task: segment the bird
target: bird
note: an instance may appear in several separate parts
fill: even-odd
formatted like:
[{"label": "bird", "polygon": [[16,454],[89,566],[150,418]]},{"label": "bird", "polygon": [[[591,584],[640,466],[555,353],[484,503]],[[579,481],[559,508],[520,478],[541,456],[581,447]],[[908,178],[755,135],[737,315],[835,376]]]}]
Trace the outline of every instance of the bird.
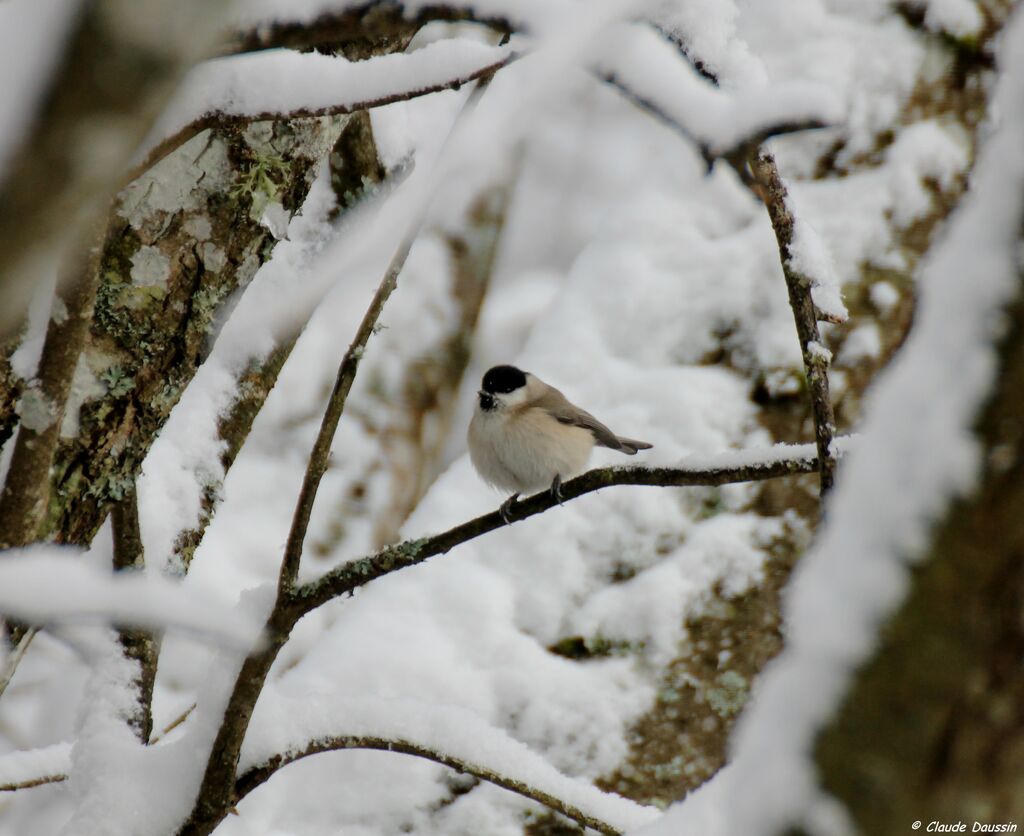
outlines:
[{"label": "bird", "polygon": [[510,523],[513,507],[520,494],[548,488],[558,503],[562,502],[561,483],[584,470],[595,444],[631,455],[653,447],[649,443],[619,436],[589,413],[569,401],[561,392],[530,373],[511,365],[497,365],[484,374],[468,432],[468,446],[472,464],[481,478],[493,487],[513,493],[499,508],[505,524]]}]

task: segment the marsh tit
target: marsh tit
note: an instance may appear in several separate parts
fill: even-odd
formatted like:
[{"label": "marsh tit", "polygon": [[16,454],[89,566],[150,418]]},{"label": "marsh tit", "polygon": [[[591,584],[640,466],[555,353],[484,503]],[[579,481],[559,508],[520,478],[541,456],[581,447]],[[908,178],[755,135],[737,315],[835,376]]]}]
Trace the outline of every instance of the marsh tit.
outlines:
[{"label": "marsh tit", "polygon": [[648,443],[618,436],[590,414],[571,403],[561,392],[530,373],[509,365],[494,366],[485,373],[468,433],[468,443],[471,461],[482,479],[495,487],[514,493],[501,507],[502,518],[508,523],[511,509],[520,493],[533,492],[549,486],[556,498],[561,502],[560,482],[583,472],[595,443],[631,455],[653,446]]}]

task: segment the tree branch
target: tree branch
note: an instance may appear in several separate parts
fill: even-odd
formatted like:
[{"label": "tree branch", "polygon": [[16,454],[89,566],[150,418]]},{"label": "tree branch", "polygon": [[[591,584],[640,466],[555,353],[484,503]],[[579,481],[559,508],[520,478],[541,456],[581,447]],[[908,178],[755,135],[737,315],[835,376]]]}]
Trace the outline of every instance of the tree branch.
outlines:
[{"label": "tree branch", "polygon": [[21,631],[15,645],[7,659],[3,669],[0,673],[0,697],[2,697],[10,683],[28,648],[38,631],[37,627],[29,627]]},{"label": "tree branch", "polygon": [[[137,710],[127,721],[142,743],[148,743],[152,730],[152,703],[157,667],[157,639],[152,631],[137,627],[118,628],[118,639],[125,656],[135,661],[138,667],[138,674],[135,680]],[[144,569],[144,554],[138,513],[137,492],[134,487],[121,501],[114,504],[111,512],[113,539],[113,568],[115,572],[130,571],[140,571]]]},{"label": "tree branch", "polygon": [[[294,589],[309,521],[319,484],[327,467],[332,440],[369,338],[373,333],[384,305],[396,287],[398,278],[426,213],[421,211],[399,246],[365,314],[353,341],[340,363],[335,383],[304,476],[281,566],[275,603],[265,626],[263,646],[244,661],[226,706],[223,720],[213,744],[193,809],[180,832],[180,836],[204,836],[212,831],[229,811],[240,751],[256,702],[276,657],[288,639],[293,627],[306,611],[296,604]],[[457,121],[470,111],[488,85],[491,75],[481,78],[460,111]]]},{"label": "tree branch", "polygon": [[825,496],[834,483],[836,459],[831,446],[836,432],[834,413],[829,391],[827,354],[817,349],[821,346],[817,311],[811,297],[812,279],[796,270],[792,261],[794,219],[787,201],[788,192],[772,155],[759,147],[748,156],[748,163],[758,192],[768,212],[775,233],[784,275],[801,348],[815,428],[815,439],[818,451],[821,497]]},{"label": "tree branch", "polygon": [[538,802],[586,827],[608,836],[618,836],[622,831],[610,824],[553,795],[514,778],[496,772],[488,768],[414,742],[405,740],[371,736],[338,736],[315,740],[303,750],[276,755],[264,763],[249,770],[238,779],[235,790],[236,803],[271,777],[280,769],[305,757],[330,751],[364,749],[393,752],[415,756],[442,764],[460,773],[469,774],[522,796]]},{"label": "tree branch", "polygon": [[[819,319],[831,320],[817,309],[811,296],[812,278],[801,273],[793,265],[794,218],[787,201],[788,192],[772,155],[761,147],[762,142],[774,135],[824,126],[810,123],[793,123],[790,130],[764,131],[743,140],[733,148],[718,155],[732,165],[743,183],[755,193],[765,205],[776,236],[781,262],[801,348],[813,416],[820,474],[820,494],[823,498],[833,486],[836,460],[832,445],[836,430],[827,374],[828,354],[820,350]],[[613,80],[608,80],[639,105],[678,130],[698,147],[710,167],[715,158],[686,129],[654,105]],[[698,57],[694,56],[681,38],[659,26],[655,29],[676,47],[678,52],[705,79],[717,86],[719,80]]]},{"label": "tree branch", "polygon": [[59,783],[67,780],[68,776],[65,774],[55,774],[4,784],[0,784],[0,792],[11,792],[54,783]]},{"label": "tree branch", "polygon": [[263,121],[278,121],[350,114],[420,97],[445,90],[458,90],[465,84],[487,77],[521,57],[515,53],[511,53],[505,58],[443,82],[426,87],[392,93],[368,99],[318,108],[300,108],[285,112],[263,112],[243,115],[212,112],[203,115],[161,141],[150,150],[142,162],[130,169],[123,182],[122,187],[136,179],[178,148],[204,131],[216,128],[238,130],[250,124]]},{"label": "tree branch", "polygon": [[[730,466],[710,466],[699,468],[678,468],[614,467],[591,470],[561,485],[561,504],[548,490],[515,503],[512,510],[518,522],[587,494],[616,485],[638,485],[668,487],[711,486],[770,479],[790,475],[815,472],[819,465],[809,446],[795,448],[802,451],[788,458],[755,459]],[[440,534],[407,541],[385,548],[374,554],[345,564],[299,587],[292,593],[295,606],[305,614],[339,596],[347,594],[377,578],[422,562],[505,525],[500,511],[494,511],[461,524]]]},{"label": "tree branch", "polygon": [[597,74],[597,78],[617,90],[629,101],[678,133],[695,146],[710,171],[716,161],[722,159],[731,163],[738,156],[743,157],[752,148],[756,148],[763,142],[773,137],[793,133],[830,127],[827,123],[815,119],[789,120],[764,126],[752,134],[741,138],[729,148],[717,149],[698,137],[651,99],[633,89],[611,72]]},{"label": "tree branch", "polygon": [[74,280],[60,284],[54,295],[53,307],[35,381],[24,386],[19,411],[21,420],[10,465],[0,498],[0,548],[22,546],[34,541],[44,520],[49,503],[51,472],[65,409],[78,359],[86,342],[92,320],[95,295],[99,282],[98,263],[107,241],[106,234],[83,255]]}]

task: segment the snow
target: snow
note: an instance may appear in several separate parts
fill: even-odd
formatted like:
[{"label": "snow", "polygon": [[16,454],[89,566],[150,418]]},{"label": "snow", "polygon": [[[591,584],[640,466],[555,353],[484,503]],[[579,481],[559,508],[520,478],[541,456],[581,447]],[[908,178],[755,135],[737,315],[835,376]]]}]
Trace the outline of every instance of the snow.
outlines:
[{"label": "snow", "polygon": [[206,591],[188,589],[152,573],[111,573],[85,561],[77,549],[36,546],[8,551],[0,568],[0,613],[32,623],[52,624],[88,620],[112,621],[148,627],[170,627],[209,637],[213,640],[248,646],[260,625],[219,602]]},{"label": "snow", "polygon": [[66,775],[71,765],[71,744],[64,742],[32,750],[13,752],[0,756],[0,787],[4,787],[35,780],[42,777]]},{"label": "snow", "polygon": [[273,695],[261,701],[253,720],[256,742],[243,747],[240,771],[261,765],[280,753],[300,752],[313,742],[330,738],[371,737],[396,743],[407,742],[518,781],[556,797],[622,830],[641,825],[657,817],[657,812],[615,795],[603,793],[584,781],[567,778],[552,767],[550,763],[502,730],[489,726],[473,713],[453,706],[437,707],[407,699],[355,699],[339,700],[329,694],[304,694],[288,697]]},{"label": "snow", "polygon": [[872,304],[881,314],[886,315],[892,310],[899,301],[900,297],[898,290],[890,283],[885,281],[874,282],[869,291],[869,297]]},{"label": "snow", "polygon": [[931,29],[948,33],[959,38],[970,38],[978,35],[984,24],[984,17],[975,0],[925,0],[925,23]]},{"label": "snow", "polygon": [[1018,257],[1024,190],[1024,103],[1016,80],[1024,70],[1024,15],[1018,11],[1003,39],[1003,72],[994,101],[999,125],[980,151],[972,188],[922,272],[919,318],[904,348],[868,395],[861,446],[839,475],[826,526],[813,550],[801,561],[786,604],[787,648],[761,680],[753,704],[740,721],[731,766],[652,826],[637,832],[649,836],[694,832],[709,834],[775,833],[830,808],[817,787],[811,752],[815,735],[831,717],[854,672],[874,646],[880,626],[904,598],[911,568],[928,542],[931,525],[952,501],[974,486],[982,461],[972,425],[995,379],[998,361],[992,344],[993,327],[1005,305],[1019,294]]},{"label": "snow", "polygon": [[840,323],[846,321],[848,313],[841,296],[840,279],[834,263],[821,237],[807,218],[807,214],[790,195],[786,200],[794,218],[792,242],[789,247],[790,264],[796,272],[810,280],[812,301],[819,314],[829,321]]},{"label": "snow", "polygon": [[685,61],[681,60],[675,47],[651,27],[633,24],[619,26],[607,38],[598,63],[598,70],[613,76],[632,91],[655,104],[681,126],[686,133],[714,155],[725,153],[766,129],[784,124],[813,121],[828,124],[838,122],[843,114],[829,88],[819,84],[796,80],[770,85],[763,83],[731,90],[716,89]]},{"label": "snow", "polygon": [[355,110],[379,99],[399,98],[463,77],[510,56],[509,48],[491,46],[469,39],[449,39],[430,44],[413,52],[379,56],[364,61],[350,62],[341,57],[287,50],[271,50],[211,60],[192,70],[173,101],[158,121],[143,148],[149,148],[196,120],[211,114],[254,117],[299,111],[314,113],[330,108],[348,107]]},{"label": "snow", "polygon": [[877,360],[881,355],[882,350],[881,335],[878,325],[873,322],[868,322],[852,330],[847,336],[840,351],[838,359],[838,365],[844,367],[852,367],[865,360]]}]

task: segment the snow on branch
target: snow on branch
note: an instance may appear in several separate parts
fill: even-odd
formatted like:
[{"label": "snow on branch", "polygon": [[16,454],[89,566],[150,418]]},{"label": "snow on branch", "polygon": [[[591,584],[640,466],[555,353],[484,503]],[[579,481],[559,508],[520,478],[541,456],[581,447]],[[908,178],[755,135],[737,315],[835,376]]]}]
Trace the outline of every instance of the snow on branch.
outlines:
[{"label": "snow on branch", "polygon": [[211,60],[194,69],[155,127],[141,163],[132,170],[131,180],[206,129],[246,125],[253,122],[339,115],[390,104],[449,89],[458,89],[463,85],[489,75],[514,60],[516,55],[506,47],[496,47],[465,39],[453,39],[436,42],[414,52],[376,56],[365,61],[349,62],[340,57],[278,50]]},{"label": "snow on branch", "polygon": [[257,707],[251,735],[242,749],[235,801],[239,801],[282,768],[302,758],[323,752],[350,749],[372,749],[412,755],[434,761],[534,800],[590,828],[605,834],[615,834],[646,824],[659,816],[657,811],[600,790],[584,780],[571,778],[558,771],[543,757],[470,711],[452,706],[437,707],[409,700],[345,700],[304,698],[300,701],[266,693]]},{"label": "snow on branch", "polygon": [[37,749],[12,752],[0,756],[0,792],[8,792],[66,780],[67,775],[71,768],[71,743],[64,742]]},{"label": "snow on branch", "polygon": [[650,26],[634,24],[615,26],[596,66],[599,77],[616,87],[631,100],[692,140],[709,163],[756,145],[775,135],[825,127],[838,121],[843,114],[831,91],[822,85],[808,82],[792,82],[727,91],[710,84],[689,61],[681,61],[678,49]]},{"label": "snow on branch", "polygon": [[[664,487],[711,486],[768,479],[817,471],[819,467],[814,445],[779,445],[759,451],[735,451],[715,457],[688,458],[682,467],[614,467],[593,469],[561,485],[562,504],[601,489],[618,485],[631,485]],[[306,613],[334,598],[349,593],[375,579],[447,552],[458,545],[506,525],[499,511],[493,511],[433,536],[406,541],[383,549],[375,554],[347,563],[296,589],[293,594],[295,605],[300,612]],[[549,492],[545,491],[520,501],[513,506],[512,514],[517,522],[546,511],[561,503]],[[848,439],[843,439],[838,447],[845,450]]]},{"label": "snow on branch", "polygon": [[87,620],[98,620],[156,628],[170,627],[207,636],[216,641],[247,649],[259,630],[258,622],[240,611],[159,575],[139,572],[112,573],[87,562],[78,550],[47,545],[6,551],[0,564],[0,613],[31,624],[47,624]]}]

